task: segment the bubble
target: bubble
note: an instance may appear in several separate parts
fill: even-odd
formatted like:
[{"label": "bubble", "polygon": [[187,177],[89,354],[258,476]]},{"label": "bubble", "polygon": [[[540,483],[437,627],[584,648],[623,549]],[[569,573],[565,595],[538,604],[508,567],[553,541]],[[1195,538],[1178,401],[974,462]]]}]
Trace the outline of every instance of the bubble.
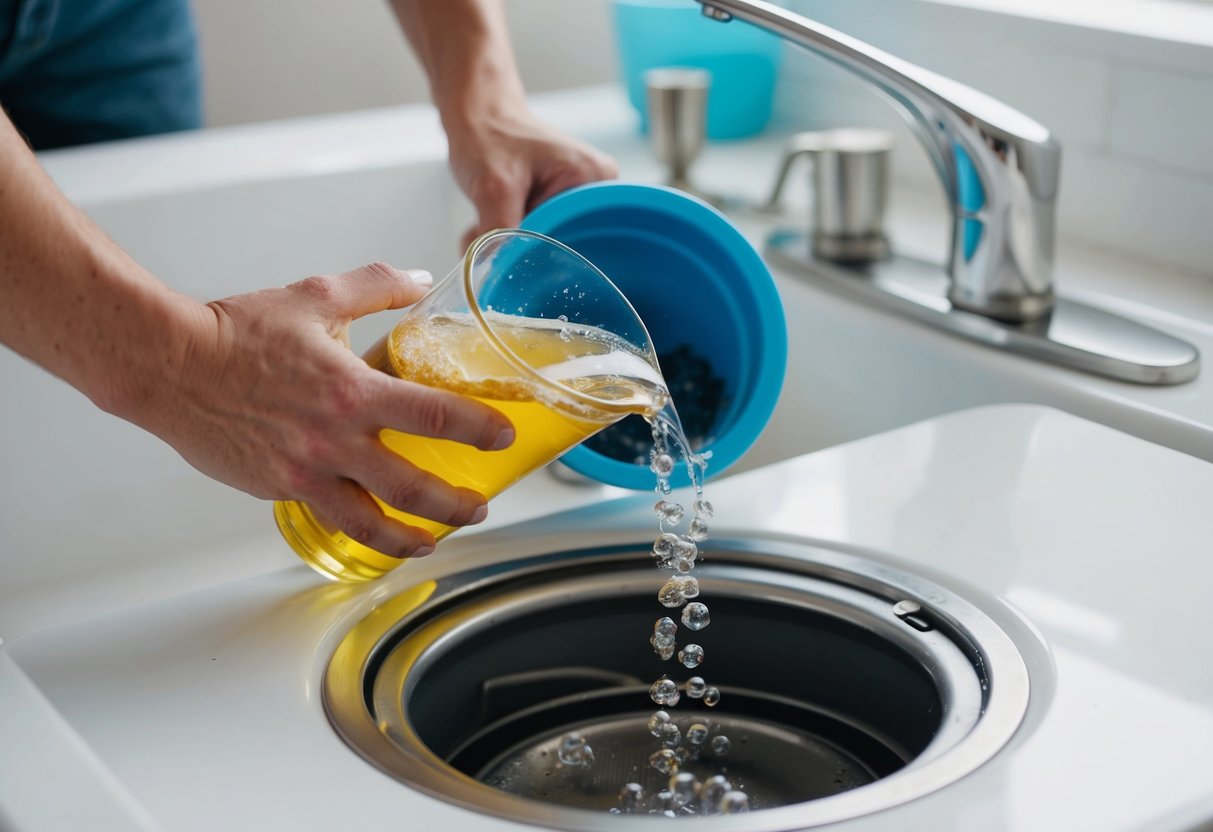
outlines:
[{"label": "bubble", "polygon": [[695,699],[699,699],[703,697],[707,687],[703,678],[699,676],[693,676],[686,681],[686,692],[689,697]]},{"label": "bubble", "polygon": [[682,738],[681,730],[676,723],[670,721],[663,724],[660,728],[660,734],[659,738],[665,746],[673,748],[681,744]]},{"label": "bubble", "polygon": [[587,767],[592,766],[594,759],[593,749],[581,734],[573,732],[563,737],[558,748],[558,759],[562,764],[572,767]]},{"label": "bubble", "polygon": [[674,749],[676,757],[680,764],[685,762],[691,757],[692,753],[688,747],[684,745],[680,745]]},{"label": "bubble", "polygon": [[677,773],[679,768],[679,763],[674,751],[669,748],[663,748],[649,756],[649,765],[659,773],[668,775]]},{"label": "bubble", "polygon": [[714,508],[710,502],[705,499],[699,498],[695,502],[693,507],[695,516],[704,520],[711,519],[714,515]]},{"label": "bubble", "polygon": [[661,588],[657,596],[659,603],[668,608],[676,608],[682,605],[686,600],[684,595],[682,579],[678,578],[670,578]]},{"label": "bubble", "polygon": [[684,515],[683,505],[662,500],[656,503],[654,509],[660,521],[672,524],[678,524],[682,519]]},{"label": "bubble", "polygon": [[674,795],[675,803],[680,807],[691,803],[698,795],[700,788],[700,783],[691,772],[681,772],[672,776],[669,780],[667,788]]},{"label": "bubble", "polygon": [[674,563],[674,567],[679,574],[683,575],[690,572],[694,569],[694,564],[692,561],[684,560],[676,560]]},{"label": "bubble", "polygon": [[650,468],[659,477],[664,478],[669,476],[672,472],[674,468],[674,460],[668,453],[654,453]]},{"label": "bubble", "polygon": [[652,548],[652,554],[654,558],[664,561],[672,557],[676,546],[680,540],[678,536],[672,533],[662,533],[655,541]]},{"label": "bubble", "polygon": [[718,689],[714,686],[710,686],[705,689],[702,697],[704,704],[710,707],[715,707],[720,701],[721,695]]},{"label": "bubble", "polygon": [[702,542],[708,538],[708,526],[706,522],[697,517],[691,522],[687,536],[693,541],[698,542]]},{"label": "bubble", "polygon": [[698,631],[709,625],[710,621],[710,614],[707,606],[699,602],[692,602],[683,609],[681,616],[682,623],[690,630]]},{"label": "bubble", "polygon": [[717,806],[718,810],[721,814],[734,814],[748,812],[750,807],[748,797],[745,793],[737,790],[732,790],[725,793],[721,798]]},{"label": "bubble", "polygon": [[716,809],[724,795],[732,791],[733,787],[729,780],[724,775],[715,775],[706,779],[701,786],[700,795],[701,804],[710,811]]},{"label": "bubble", "polygon": [[620,791],[618,800],[619,808],[623,813],[630,814],[637,813],[643,807],[644,795],[643,787],[639,783],[631,782],[624,785]]},{"label": "bubble", "polygon": [[661,727],[670,721],[670,715],[665,710],[658,710],[651,715],[647,724],[649,732],[655,737],[661,737]]},{"label": "bubble", "polygon": [[680,579],[682,587],[682,593],[685,598],[690,599],[698,597],[700,593],[699,583],[697,579],[690,576],[682,576]]},{"label": "bubble", "polygon": [[682,650],[678,652],[678,659],[681,664],[688,669],[692,669],[698,666],[703,662],[704,656],[704,650],[700,645],[694,644],[687,644]]},{"label": "bubble", "polygon": [[677,684],[668,678],[663,676],[652,685],[650,691],[651,698],[656,704],[672,706],[678,702],[680,697]]},{"label": "bubble", "polygon": [[[661,636],[674,637],[677,631],[677,625],[670,617],[666,616],[656,620],[654,627],[654,634]],[[683,589],[683,594],[686,595],[686,588],[684,584]]]},{"label": "bubble", "polygon": [[702,723],[694,723],[687,729],[685,737],[688,743],[694,746],[701,746],[707,739],[709,731],[708,727]]},{"label": "bubble", "polygon": [[710,745],[712,752],[719,756],[723,756],[727,754],[731,747],[731,742],[727,736],[721,734],[712,738]]}]

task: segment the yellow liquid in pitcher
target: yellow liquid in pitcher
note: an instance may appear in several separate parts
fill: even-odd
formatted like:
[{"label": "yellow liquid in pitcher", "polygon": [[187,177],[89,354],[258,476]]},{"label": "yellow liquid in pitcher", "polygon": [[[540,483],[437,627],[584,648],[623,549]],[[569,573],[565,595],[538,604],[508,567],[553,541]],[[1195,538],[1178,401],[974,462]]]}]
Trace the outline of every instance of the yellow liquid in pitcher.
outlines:
[{"label": "yellow liquid in pitcher", "polygon": [[[503,451],[482,451],[465,444],[384,429],[379,436],[386,446],[415,465],[456,486],[466,487],[490,498],[592,435],[630,413],[653,415],[669,400],[660,376],[639,356],[605,331],[553,321],[495,316],[494,330],[513,352],[546,377],[605,404],[594,406],[539,380],[524,377],[493,350],[466,315],[444,315],[422,320],[406,319],[364,356],[369,364],[392,375],[472,397],[502,412],[515,427],[515,442]],[[343,580],[373,580],[403,562],[377,552],[324,523],[302,502],[277,502],[274,515],[285,538],[307,563],[326,576]],[[456,528],[397,510],[376,499],[386,516],[428,530],[439,540]]]}]

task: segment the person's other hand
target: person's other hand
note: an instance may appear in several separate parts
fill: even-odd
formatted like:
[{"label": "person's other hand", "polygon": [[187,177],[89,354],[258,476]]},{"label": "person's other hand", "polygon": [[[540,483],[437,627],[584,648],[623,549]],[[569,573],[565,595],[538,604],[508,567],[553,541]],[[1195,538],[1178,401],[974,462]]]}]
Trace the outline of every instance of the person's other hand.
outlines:
[{"label": "person's other hand", "polygon": [[617,167],[613,159],[587,144],[564,134],[542,122],[522,106],[501,108],[459,125],[447,124],[451,167],[457,182],[473,203],[478,213],[477,224],[467,231],[462,242],[465,247],[478,235],[496,228],[517,227],[528,212],[550,197],[577,185],[617,176]]},{"label": "person's other hand", "polygon": [[302,500],[352,538],[385,554],[402,557],[428,554],[436,543],[430,533],[387,517],[367,492],[406,512],[455,526],[481,522],[488,512],[484,498],[470,489],[457,488],[414,466],[385,447],[377,437],[381,428],[449,439],[485,449],[499,449],[513,442],[511,422],[496,410],[463,396],[398,379],[373,369],[346,347],[349,321],[370,313],[407,306],[423,297],[431,280],[427,272],[401,272],[388,265],[374,264],[335,276],[312,277],[282,288],[235,296],[207,304],[200,335],[192,337],[183,368],[135,412],[124,415],[159,435],[197,469],[218,480],[264,499]]}]

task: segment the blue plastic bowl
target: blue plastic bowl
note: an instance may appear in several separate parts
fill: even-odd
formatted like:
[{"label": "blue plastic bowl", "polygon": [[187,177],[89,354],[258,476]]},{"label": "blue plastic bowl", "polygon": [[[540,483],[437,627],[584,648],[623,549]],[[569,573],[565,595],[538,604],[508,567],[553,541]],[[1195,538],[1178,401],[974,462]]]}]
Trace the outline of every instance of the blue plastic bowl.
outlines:
[{"label": "blue plastic bowl", "polygon": [[[704,449],[712,452],[707,474],[715,477],[738,461],[760,435],[777,403],[786,370],[787,336],[782,305],[774,281],[761,257],[725,216],[706,203],[675,189],[618,182],[599,182],[567,191],[538,206],[522,223],[523,228],[546,234],[568,245],[597,266],[620,288],[643,320],[659,355],[684,343],[709,361],[714,375],[725,380],[724,405],[717,414]],[[641,490],[654,488],[654,476],[646,465],[618,461],[580,445],[562,458],[570,468],[606,484]],[[670,480],[676,487],[690,484],[685,470],[679,465]]]},{"label": "blue plastic bowl", "polygon": [[713,76],[707,106],[707,137],[714,139],[735,139],[762,132],[771,116],[775,83],[782,53],[781,39],[741,20],[722,23],[703,17],[700,5],[692,0],[614,0],[614,18],[621,69],[630,102],[640,114],[642,132],[647,132],[647,94],[643,75],[648,69],[664,66],[696,67],[707,70]]}]

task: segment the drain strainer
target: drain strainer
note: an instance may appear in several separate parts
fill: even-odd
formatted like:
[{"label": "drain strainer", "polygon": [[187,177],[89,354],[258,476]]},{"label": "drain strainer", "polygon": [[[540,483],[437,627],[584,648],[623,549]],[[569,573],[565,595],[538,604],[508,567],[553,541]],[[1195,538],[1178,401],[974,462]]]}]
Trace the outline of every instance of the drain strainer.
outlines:
[{"label": "drain strainer", "polygon": [[[1028,700],[1027,668],[1008,636],[976,607],[936,585],[846,553],[774,541],[717,544],[703,552],[695,573],[712,613],[711,627],[697,635],[709,654],[704,666],[692,672],[655,657],[646,639],[661,611],[654,598],[662,576],[647,557],[647,544],[552,554],[459,574],[407,592],[357,625],[337,648],[326,672],[324,698],[331,722],[354,750],[401,782],[457,804],[503,818],[567,829],[616,829],[622,819],[610,813],[625,782],[640,782],[651,795],[667,780],[648,765],[649,755],[662,746],[645,728],[654,708],[647,691],[653,678],[702,675],[723,692],[715,709],[687,697],[669,713],[684,732],[695,722],[729,738],[728,750],[718,754],[709,743],[683,765],[701,779],[720,773],[748,794],[752,811],[744,816],[695,816],[706,829],[782,830],[800,828],[867,814],[937,790],[978,767],[1004,746],[1022,719]],[[568,731],[581,732],[596,752],[592,768],[558,765],[557,746]],[[672,822],[662,817],[627,816],[628,822]]]}]

